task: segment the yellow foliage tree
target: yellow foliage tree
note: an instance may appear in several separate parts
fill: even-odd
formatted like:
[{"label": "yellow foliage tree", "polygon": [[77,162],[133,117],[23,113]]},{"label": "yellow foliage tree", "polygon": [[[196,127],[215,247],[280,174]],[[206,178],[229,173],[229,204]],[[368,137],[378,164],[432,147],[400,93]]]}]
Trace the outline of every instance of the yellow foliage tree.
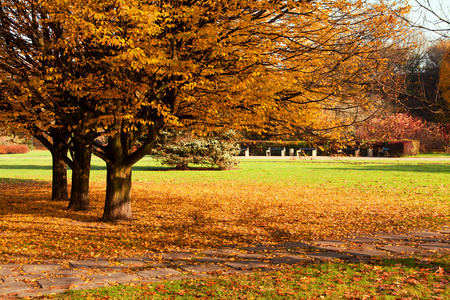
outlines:
[{"label": "yellow foliage tree", "polygon": [[[92,152],[107,163],[107,188],[103,221],[131,220],[131,167],[148,153],[155,144],[158,132],[164,127],[189,126],[199,131],[234,129],[263,133],[276,131],[280,134],[311,134],[352,124],[362,110],[368,110],[372,104],[366,94],[376,82],[385,79],[388,61],[383,56],[385,50],[394,46],[404,33],[403,21],[395,16],[406,14],[407,8],[392,1],[382,2],[342,0],[335,1],[211,0],[166,0],[156,1],[134,0],[1,0],[1,79],[5,97],[17,103],[28,104],[35,115],[50,114],[48,126],[64,128],[93,148]],[[93,139],[98,133],[103,137]],[[143,135],[145,140],[137,143]]]},{"label": "yellow foliage tree", "polygon": [[450,112],[450,47],[447,47],[441,63],[439,75],[439,89],[442,97],[444,101],[444,109],[447,113],[445,114],[446,118],[445,118],[448,123],[450,116],[449,110]]}]

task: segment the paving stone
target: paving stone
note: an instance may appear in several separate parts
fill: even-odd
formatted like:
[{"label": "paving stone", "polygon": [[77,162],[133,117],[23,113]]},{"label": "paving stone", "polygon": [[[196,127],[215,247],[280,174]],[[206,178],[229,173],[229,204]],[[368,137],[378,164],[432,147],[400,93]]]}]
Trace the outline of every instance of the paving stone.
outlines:
[{"label": "paving stone", "polygon": [[11,269],[3,267],[0,267],[0,277],[11,276],[15,273],[11,270]]},{"label": "paving stone", "polygon": [[275,245],[279,247],[292,249],[297,248],[315,248],[315,246],[306,243],[300,242],[285,242],[287,243],[282,243]]},{"label": "paving stone", "polygon": [[387,251],[399,254],[404,253],[413,253],[422,251],[420,249],[407,246],[381,246],[383,247],[378,247],[378,249]]},{"label": "paving stone", "polygon": [[64,268],[60,265],[56,264],[41,264],[39,265],[24,265],[23,264],[22,269],[25,273],[32,274],[40,273],[45,272],[59,270],[63,269]]},{"label": "paving stone", "polygon": [[139,258],[120,258],[122,259],[118,259],[118,262],[122,264],[128,265],[141,267],[146,265],[146,261],[143,260]]},{"label": "paving stone", "polygon": [[171,265],[170,263],[151,263],[150,266],[156,268],[162,268],[167,267]]},{"label": "paving stone", "polygon": [[424,237],[426,238],[421,238],[417,241],[420,242],[440,242],[443,240],[440,238],[428,238]]},{"label": "paving stone", "polygon": [[13,270],[19,270],[21,266],[20,264],[11,263],[7,263],[5,264],[1,264],[0,267],[5,268],[9,268]]},{"label": "paving stone", "polygon": [[188,279],[192,279],[204,277],[208,277],[208,275],[200,276],[193,275],[191,276],[174,276],[167,279],[170,281],[178,281]]},{"label": "paving stone", "polygon": [[322,260],[326,260],[341,259],[350,258],[349,256],[341,253],[333,252],[321,252],[317,253],[311,253],[307,255],[310,257],[316,259]]},{"label": "paving stone", "polygon": [[316,247],[316,249],[328,251],[332,251],[339,252],[344,250],[347,248],[340,247],[324,246],[320,246]]},{"label": "paving stone", "polygon": [[136,274],[144,278],[159,277],[161,277],[173,275],[180,275],[181,273],[173,269],[169,268],[160,268],[162,269],[148,270],[147,270],[136,272]]},{"label": "paving stone", "polygon": [[300,256],[291,255],[287,255],[285,256],[277,257],[270,259],[270,262],[273,264],[289,264],[289,265],[301,263],[306,262],[310,261],[309,260]]},{"label": "paving stone", "polygon": [[225,261],[225,259],[217,257],[199,257],[201,258],[197,258],[194,260],[200,262],[213,263],[221,263]]},{"label": "paving stone", "polygon": [[224,264],[232,268],[237,269],[243,270],[250,269],[257,269],[261,268],[270,267],[270,265],[266,263],[259,261],[255,261],[248,260],[244,261],[240,261],[228,262]]},{"label": "paving stone", "polygon": [[445,249],[449,249],[450,251],[450,244],[446,243],[441,243],[438,242],[434,243],[428,243],[420,244],[419,247],[422,248],[429,250]]},{"label": "paving stone", "polygon": [[249,253],[244,253],[236,255],[237,258],[248,259],[262,259],[266,257],[265,255]]},{"label": "paving stone", "polygon": [[261,252],[274,251],[278,250],[278,247],[267,246],[261,245],[254,245],[256,246],[246,247],[242,248],[243,250],[255,252]]},{"label": "paving stone", "polygon": [[336,246],[340,246],[345,245],[345,242],[336,240],[320,240],[316,241],[312,241],[310,242],[316,244],[321,245]]},{"label": "paving stone", "polygon": [[26,275],[21,275],[9,277],[5,277],[4,280],[5,282],[18,281],[27,281],[25,282],[33,281],[33,280],[45,278],[47,276],[44,274],[30,274]]},{"label": "paving stone", "polygon": [[70,261],[69,264],[71,268],[105,268],[110,266],[111,264],[107,261],[103,259],[99,259],[101,260],[86,260]]},{"label": "paving stone", "polygon": [[213,256],[217,255],[222,256],[226,256],[235,255],[241,253],[241,252],[237,251],[239,250],[224,248],[221,248],[213,250],[208,250],[202,251],[203,254]]},{"label": "paving stone", "polygon": [[360,249],[357,249],[353,250],[347,250],[343,251],[344,253],[356,256],[363,257],[369,257],[382,256],[386,256],[389,254],[386,252],[380,251],[372,249],[364,249],[358,250]]},{"label": "paving stone", "polygon": [[107,274],[91,274],[93,275],[88,275],[84,278],[87,279],[88,283],[101,283],[99,282],[107,283],[109,282],[110,276]]},{"label": "paving stone", "polygon": [[39,297],[47,295],[58,294],[66,292],[69,289],[50,289],[46,290],[40,289],[34,291],[18,293],[17,296],[17,297],[22,298],[32,298]]},{"label": "paving stone", "polygon": [[156,278],[145,278],[147,279],[143,279],[139,280],[139,283],[147,283],[162,282],[163,280]]},{"label": "paving stone", "polygon": [[356,238],[352,238],[346,239],[347,241],[357,243],[372,243],[380,241],[380,239],[372,237],[354,237]]},{"label": "paving stone", "polygon": [[138,280],[138,276],[129,275],[129,274],[121,272],[117,272],[117,273],[104,274],[94,275],[90,275],[88,278],[92,280],[93,283],[118,283],[123,284]]},{"label": "paving stone", "polygon": [[379,238],[387,240],[406,240],[411,239],[411,236],[403,235],[382,235],[378,236]]},{"label": "paving stone", "polygon": [[92,282],[86,283],[82,285],[71,287],[70,290],[79,290],[94,289],[110,285],[106,282],[100,281],[102,282]]},{"label": "paving stone", "polygon": [[140,278],[136,275],[131,275],[126,273],[120,272],[116,273],[114,273],[110,275],[111,280],[112,282],[116,282],[120,284],[126,284],[134,281],[138,281],[139,279]]},{"label": "paving stone", "polygon": [[38,284],[43,288],[45,289],[53,287],[64,287],[72,285],[81,285],[86,283],[79,277],[60,277],[62,278],[57,278],[41,279],[37,280]]},{"label": "paving stone", "polygon": [[410,235],[417,237],[429,238],[434,237],[438,237],[445,236],[441,233],[435,232],[418,232],[414,233],[410,233]]},{"label": "paving stone", "polygon": [[179,252],[175,253],[172,253],[162,254],[161,257],[167,260],[182,260],[191,259],[195,257],[192,253],[188,252]]},{"label": "paving stone", "polygon": [[81,277],[85,276],[86,272],[81,270],[58,270],[54,272],[52,272],[49,274],[56,276],[54,277],[65,276],[81,276]]},{"label": "paving stone", "polygon": [[25,290],[29,290],[32,289],[28,287],[24,282],[18,281],[12,281],[14,282],[9,282],[1,283],[0,286],[0,295],[10,294],[22,292]]},{"label": "paving stone", "polygon": [[186,265],[179,268],[189,272],[196,273],[205,273],[216,272],[225,270],[225,269],[219,266],[215,265]]},{"label": "paving stone", "polygon": [[232,269],[222,273],[221,275],[247,275],[252,274],[255,272],[250,270],[244,270]]}]

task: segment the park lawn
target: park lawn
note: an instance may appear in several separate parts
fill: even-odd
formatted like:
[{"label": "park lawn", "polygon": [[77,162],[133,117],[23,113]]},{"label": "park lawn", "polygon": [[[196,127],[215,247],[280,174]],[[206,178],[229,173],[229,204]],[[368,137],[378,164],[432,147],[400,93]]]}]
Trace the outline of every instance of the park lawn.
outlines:
[{"label": "park lawn", "polygon": [[343,162],[339,160],[331,162],[291,161],[242,161],[239,168],[229,171],[175,171],[161,166],[148,157],[134,167],[133,177],[132,204],[135,220],[129,223],[110,224],[98,222],[101,217],[105,190],[105,166],[100,160],[94,159],[93,164],[90,201],[93,208],[87,212],[66,211],[67,203],[49,201],[51,190],[51,156],[43,150],[22,155],[0,156],[0,250],[2,262],[41,261],[45,259],[138,256],[153,252],[187,248],[206,249],[229,244],[247,245],[260,243],[268,245],[281,242],[366,235],[376,232],[399,232],[424,228],[437,229],[450,224],[450,162],[403,162],[398,160],[370,162]]},{"label": "park lawn", "polygon": [[[93,160],[91,191],[92,210],[88,212],[74,212],[65,210],[67,203],[49,201],[51,190],[51,157],[46,151],[34,151],[28,154],[0,156],[0,245],[1,263],[22,263],[56,259],[141,256],[153,252],[190,248],[201,250],[229,244],[272,244],[284,241],[303,241],[322,238],[339,238],[391,231],[400,232],[426,228],[435,229],[450,225],[450,165],[448,161],[400,161],[395,159],[370,162],[341,160],[329,161],[242,161],[239,168],[229,171],[175,171],[161,165],[147,157],[135,166],[133,174],[133,206],[135,222],[111,224],[97,222],[101,216],[105,185],[105,165],[98,159]],[[293,267],[274,272],[266,272],[245,276],[219,276],[214,278],[111,287],[85,291],[75,291],[50,297],[52,299],[221,299],[320,299],[409,299],[445,299],[450,297],[449,282],[449,255],[388,260],[372,260],[366,263],[337,262]]]}]

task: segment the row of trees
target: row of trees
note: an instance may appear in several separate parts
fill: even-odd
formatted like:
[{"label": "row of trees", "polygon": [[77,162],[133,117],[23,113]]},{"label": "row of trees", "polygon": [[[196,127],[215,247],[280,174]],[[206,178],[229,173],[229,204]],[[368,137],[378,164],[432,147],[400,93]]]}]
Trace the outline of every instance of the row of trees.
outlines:
[{"label": "row of trees", "polygon": [[88,189],[91,153],[106,161],[107,181],[103,221],[131,220],[131,167],[155,147],[160,130],[186,126],[199,133],[232,129],[267,134],[325,135],[329,138],[340,138],[339,128],[352,125],[360,116],[362,111],[371,111],[375,102],[365,92],[374,90],[374,84],[389,81],[391,65],[385,54],[401,44],[406,28],[402,17],[408,9],[389,0],[376,3],[372,1],[246,0],[162,0],[158,1],[124,0],[0,0],[0,104],[2,123],[12,128],[29,132],[42,142],[53,155],[53,199],[67,199],[66,164],[73,170],[69,209],[89,209]]}]

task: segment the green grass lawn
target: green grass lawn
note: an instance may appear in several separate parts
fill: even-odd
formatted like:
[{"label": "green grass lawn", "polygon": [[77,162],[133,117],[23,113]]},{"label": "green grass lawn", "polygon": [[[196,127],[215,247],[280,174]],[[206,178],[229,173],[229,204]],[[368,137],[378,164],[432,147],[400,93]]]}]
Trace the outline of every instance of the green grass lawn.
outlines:
[{"label": "green grass lawn", "polygon": [[[311,160],[258,161],[242,160],[238,168],[228,171],[177,171],[161,166],[148,156],[133,167],[133,209],[136,221],[123,224],[102,224],[97,221],[101,215],[104,197],[106,168],[101,160],[94,157],[91,174],[91,210],[87,212],[72,212],[65,209],[66,203],[49,201],[51,190],[51,155],[46,151],[34,151],[26,154],[0,155],[0,262],[24,263],[55,259],[90,258],[101,256],[106,258],[140,256],[150,251],[163,251],[187,248],[208,249],[227,244],[247,245],[259,243],[269,245],[288,240],[305,241],[321,238],[337,239],[348,236],[369,235],[374,232],[400,232],[424,228],[437,229],[450,225],[450,161],[426,160],[409,161],[390,159],[367,161],[338,159],[330,161]],[[305,265],[278,271],[246,276],[222,276],[206,279],[111,287],[97,290],[73,292],[56,296],[51,299],[293,299],[448,299],[450,295],[448,287],[450,267],[448,254],[425,257],[372,261],[365,264],[345,262]]]}]

